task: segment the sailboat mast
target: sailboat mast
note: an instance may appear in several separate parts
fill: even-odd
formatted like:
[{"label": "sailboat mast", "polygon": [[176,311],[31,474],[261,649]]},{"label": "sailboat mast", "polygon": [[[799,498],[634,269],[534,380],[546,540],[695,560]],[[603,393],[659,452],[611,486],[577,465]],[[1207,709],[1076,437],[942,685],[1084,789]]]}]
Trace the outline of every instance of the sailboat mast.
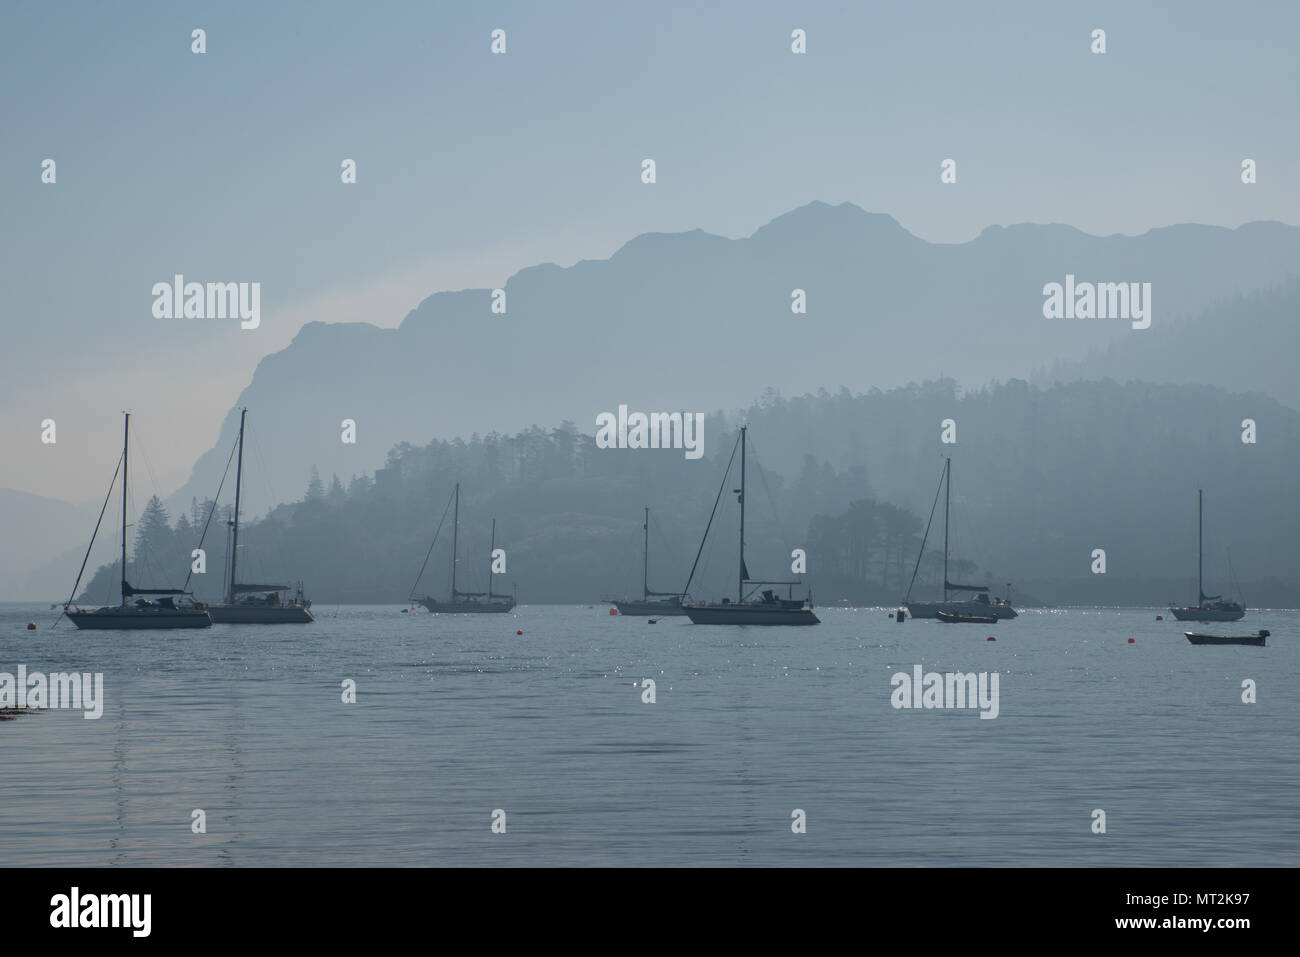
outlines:
[{"label": "sailboat mast", "polygon": [[1198,606],[1202,603],[1204,595],[1203,586],[1203,490],[1198,489],[1198,595],[1197,602]]},{"label": "sailboat mast", "polygon": [[643,551],[643,600],[649,600],[648,583],[648,521],[649,509],[646,505],[644,518],[643,529],[645,536]]},{"label": "sailboat mast", "polygon": [[122,606],[126,606],[128,597],[127,592],[126,567],[127,553],[127,496],[128,492],[127,467],[127,460],[129,444],[129,413],[124,413],[123,485],[122,498],[122,531],[121,554],[121,588]]},{"label": "sailboat mast", "polygon": [[455,600],[456,594],[456,568],[458,553],[459,503],[459,483],[456,483],[455,490],[455,504],[453,534],[453,552],[452,575],[452,600]]},{"label": "sailboat mast", "polygon": [[246,409],[242,409],[238,447],[237,476],[235,490],[235,500],[230,565],[230,578],[228,600],[232,605],[235,599],[239,517],[241,500],[242,472],[242,459],[244,440]]},{"label": "sailboat mast", "polygon": [[495,551],[495,518],[492,518],[492,524],[491,539],[489,555],[488,596],[489,602],[492,597],[492,584],[491,586],[493,572],[492,567],[493,559],[493,555]]},{"label": "sailboat mast", "polygon": [[948,601],[949,595],[948,557],[949,553],[949,522],[951,479],[951,457],[946,459],[945,503],[944,550],[944,602]]},{"label": "sailboat mast", "polygon": [[740,559],[738,593],[738,602],[743,602],[744,588],[744,583],[746,575],[746,570],[744,558],[744,528],[745,506],[746,468],[746,437],[747,427],[741,427],[741,487],[739,491],[740,517]]}]

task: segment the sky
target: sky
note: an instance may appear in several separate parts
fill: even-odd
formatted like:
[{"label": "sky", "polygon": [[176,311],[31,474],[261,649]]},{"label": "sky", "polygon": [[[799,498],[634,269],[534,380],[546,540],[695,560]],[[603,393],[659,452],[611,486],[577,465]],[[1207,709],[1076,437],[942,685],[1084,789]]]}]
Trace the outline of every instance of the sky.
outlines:
[{"label": "sky", "polygon": [[[886,213],[929,242],[965,243],[990,225],[1060,221],[1101,236],[1193,221],[1231,227],[1262,218],[1300,224],[1300,62],[1291,45],[1300,33],[1300,3],[1130,3],[336,3],[276,3],[4,4],[0,9],[0,448],[0,486],[80,503],[102,498],[118,453],[123,408],[148,446],[149,479],[164,496],[184,481],[264,356],[285,347],[306,321],[396,323],[437,290],[497,286],[526,265],[607,257],[636,234],[695,229],[738,238],[812,199]],[[180,273],[189,280],[261,282],[262,325],[243,331],[237,322],[156,320],[151,287]],[[1258,162],[1258,184],[1240,184],[1242,158]],[[940,163],[957,160],[957,184],[940,184]],[[342,160],[356,160],[357,183],[340,183]],[[641,183],[642,159],[656,160],[657,183]],[[806,30],[807,54],[791,53],[793,29]],[[57,421],[57,443],[40,442],[44,419]],[[506,54],[490,52],[492,30],[506,31]],[[191,53],[193,29],[206,30],[206,54]],[[1106,30],[1106,54],[1090,52],[1095,28]],[[44,159],[56,160],[56,183],[41,183]]]}]

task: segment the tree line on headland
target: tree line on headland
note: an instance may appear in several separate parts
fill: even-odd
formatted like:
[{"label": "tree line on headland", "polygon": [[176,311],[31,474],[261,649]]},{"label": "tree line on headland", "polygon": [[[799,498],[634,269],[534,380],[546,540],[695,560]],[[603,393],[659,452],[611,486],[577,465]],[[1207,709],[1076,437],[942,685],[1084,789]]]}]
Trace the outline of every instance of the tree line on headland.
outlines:
[{"label": "tree line on headland", "polygon": [[[506,574],[494,576],[493,591],[516,592],[520,602],[592,602],[641,592],[642,506],[651,506],[649,588],[667,592],[684,587],[741,422],[751,426],[745,559],[755,578],[791,579],[792,552],[802,548],[817,603],[895,604],[916,574],[915,596],[933,595],[942,581],[943,496],[918,569],[917,558],[946,455],[953,457],[950,578],[1013,587],[1013,600],[1053,603],[1152,604],[1194,598],[1196,489],[1206,488],[1206,590],[1227,591],[1238,581],[1249,605],[1295,605],[1300,597],[1300,560],[1293,545],[1300,523],[1296,484],[1300,415],[1266,397],[1230,395],[1210,387],[1091,381],[1037,388],[1017,380],[962,394],[950,379],[881,392],[826,392],[786,399],[770,390],[746,411],[705,417],[705,457],[688,461],[679,449],[598,449],[593,431],[573,424],[395,446],[375,474],[323,479],[312,467],[303,498],[240,524],[240,579],[294,585],[301,580],[315,602],[402,602],[413,592],[442,596],[449,587],[452,532],[446,509],[454,482],[461,482],[459,587],[486,590],[491,519],[497,519],[496,545],[506,551]],[[155,498],[136,521],[129,578],[136,586],[178,587],[184,580],[212,502],[192,501],[189,513],[171,517]],[[737,563],[734,471],[690,589],[705,599],[734,593]],[[205,572],[190,579],[197,597],[216,601],[224,590],[230,504],[223,500],[207,529]],[[80,596],[86,602],[116,601],[117,565],[101,565]],[[953,420],[956,442],[941,442],[943,420]],[[1094,573],[1096,548],[1106,551],[1106,574]],[[1246,419],[1254,423],[1254,443],[1242,442]],[[430,557],[421,582],[412,586],[427,553]]]}]

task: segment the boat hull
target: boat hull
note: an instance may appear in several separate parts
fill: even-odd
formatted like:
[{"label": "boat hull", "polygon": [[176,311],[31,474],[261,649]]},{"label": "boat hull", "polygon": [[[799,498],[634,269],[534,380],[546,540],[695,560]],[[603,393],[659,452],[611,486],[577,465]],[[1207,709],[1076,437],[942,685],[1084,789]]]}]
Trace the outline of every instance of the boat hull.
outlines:
[{"label": "boat hull", "polygon": [[910,617],[920,619],[936,619],[940,611],[950,615],[983,617],[990,616],[998,620],[1013,619],[1019,616],[1013,606],[968,600],[958,601],[911,602],[903,603]]},{"label": "boat hull", "polygon": [[679,602],[644,600],[645,601],[630,600],[626,601],[616,601],[612,603],[622,616],[648,617],[683,616],[687,614],[683,606]]},{"label": "boat hull", "polygon": [[1236,645],[1265,646],[1269,631],[1262,630],[1255,635],[1237,636],[1228,636],[1199,634],[1185,631],[1185,636],[1193,645]]},{"label": "boat hull", "polygon": [[1178,621],[1211,622],[1221,622],[1236,621],[1242,619],[1245,614],[1244,609],[1227,609],[1204,607],[1187,607],[1183,608],[1171,608],[1170,611]]},{"label": "boat hull", "polygon": [[820,623],[811,608],[789,608],[773,607],[766,603],[688,605],[683,608],[693,624],[736,625],[815,625]]},{"label": "boat hull", "polygon": [[432,613],[437,614],[500,614],[512,611],[516,605],[513,599],[486,601],[439,601],[429,597],[418,602]]},{"label": "boat hull", "polygon": [[211,627],[213,621],[208,611],[196,609],[157,609],[141,610],[133,608],[103,608],[93,611],[76,610],[65,613],[77,628],[87,630],[151,630],[205,628]]},{"label": "boat hull", "polygon": [[314,622],[314,617],[308,609],[300,605],[271,606],[254,604],[246,605],[209,605],[209,612],[214,623],[223,624],[297,624]]},{"label": "boat hull", "polygon": [[979,615],[950,613],[945,611],[938,611],[935,617],[940,621],[946,623],[973,623],[992,624],[997,622],[998,618],[994,615]]}]

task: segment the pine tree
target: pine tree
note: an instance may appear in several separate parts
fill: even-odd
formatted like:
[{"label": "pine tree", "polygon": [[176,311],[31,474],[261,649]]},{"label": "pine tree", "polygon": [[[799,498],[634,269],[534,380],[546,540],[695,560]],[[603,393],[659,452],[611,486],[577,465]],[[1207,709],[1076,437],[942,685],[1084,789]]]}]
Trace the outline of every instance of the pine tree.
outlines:
[{"label": "pine tree", "polygon": [[305,501],[318,501],[324,498],[325,489],[318,470],[317,466],[313,465],[311,469],[311,477],[304,497]]}]

